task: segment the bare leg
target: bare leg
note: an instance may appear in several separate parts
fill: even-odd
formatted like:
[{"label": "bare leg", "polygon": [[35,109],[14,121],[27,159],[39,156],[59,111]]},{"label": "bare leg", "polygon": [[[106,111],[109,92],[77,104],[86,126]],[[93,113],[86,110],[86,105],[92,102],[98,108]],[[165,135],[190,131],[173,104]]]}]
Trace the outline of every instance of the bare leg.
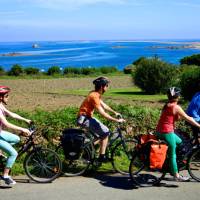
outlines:
[{"label": "bare leg", "polygon": [[99,151],[100,155],[104,155],[105,153],[108,142],[108,136],[106,137],[102,140],[101,141],[100,153]]},{"label": "bare leg", "polygon": [[9,175],[10,169],[11,168],[5,168],[3,174],[4,177],[7,177]]}]

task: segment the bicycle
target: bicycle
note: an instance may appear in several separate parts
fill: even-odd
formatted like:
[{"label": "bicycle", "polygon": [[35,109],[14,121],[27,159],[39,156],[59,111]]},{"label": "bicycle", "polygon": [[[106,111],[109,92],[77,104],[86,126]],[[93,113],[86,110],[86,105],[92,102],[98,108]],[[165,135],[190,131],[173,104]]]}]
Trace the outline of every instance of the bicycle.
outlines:
[{"label": "bicycle", "polygon": [[[65,157],[61,142],[60,143],[56,149],[56,151],[60,156],[61,154],[61,159],[63,162],[63,174],[67,176],[76,176],[84,174],[88,168],[92,165],[98,167],[100,166],[100,163],[98,162],[96,145],[95,144],[99,139],[96,135],[88,130],[80,129],[76,129],[80,132],[82,131],[85,136],[85,141],[81,150],[80,156],[78,158],[74,159],[67,158]],[[127,132],[124,128],[123,128],[121,124],[118,124],[114,132],[113,131],[109,137],[109,142],[106,151],[106,155],[108,159],[112,164],[113,168],[119,173],[128,175],[129,171],[129,163],[131,159],[132,154],[132,150],[136,144],[136,140],[132,138],[125,138],[124,133],[123,134],[124,131],[126,136]]]},{"label": "bicycle", "polygon": [[[23,167],[27,176],[32,180],[39,183],[47,183],[51,182],[57,178],[61,173],[62,169],[62,165],[61,161],[59,157],[55,152],[50,149],[41,147],[35,143],[35,139],[36,137],[37,131],[34,125],[31,125],[29,129],[30,130],[32,134],[29,136],[27,138],[23,143],[21,147],[18,152],[18,156],[17,158],[21,157],[25,152],[26,154],[23,164]],[[0,171],[3,171],[6,161],[7,157],[3,155],[1,155],[0,160]]]},{"label": "bicycle", "polygon": [[[136,184],[140,186],[151,185],[160,185],[160,183],[164,178],[167,173],[171,173],[169,171],[169,162],[168,158],[166,158],[161,170],[154,170],[150,169],[149,154],[150,156],[149,148],[149,144],[147,144],[142,147],[138,147],[134,150],[131,162],[130,161],[129,171],[130,177],[134,184]],[[200,138],[200,134],[196,136],[189,137],[186,133],[177,130],[176,133],[181,137],[183,141],[183,145],[182,145],[178,148],[177,149],[177,163],[179,171],[186,170],[187,170],[191,177],[197,181],[200,182],[200,144],[199,140]],[[139,145],[140,140],[140,136],[139,136],[135,139],[137,139]],[[164,141],[160,141],[160,143],[164,143]]]}]

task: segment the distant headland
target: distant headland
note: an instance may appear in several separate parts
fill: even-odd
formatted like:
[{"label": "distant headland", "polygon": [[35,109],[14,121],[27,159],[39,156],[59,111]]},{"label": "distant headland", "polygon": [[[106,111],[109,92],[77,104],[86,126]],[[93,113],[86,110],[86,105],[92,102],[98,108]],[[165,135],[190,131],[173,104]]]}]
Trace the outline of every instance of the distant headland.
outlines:
[{"label": "distant headland", "polygon": [[200,42],[193,42],[185,43],[182,45],[177,45],[182,43],[174,42],[166,42],[166,44],[175,44],[173,45],[167,46],[163,46],[159,45],[151,46],[150,48],[158,49],[160,48],[164,49],[162,48],[171,49],[200,49]]},{"label": "distant headland", "polygon": [[8,53],[0,54],[0,56],[6,56],[10,57],[21,56],[30,56],[31,54],[22,53],[14,52],[10,52],[12,53]]}]

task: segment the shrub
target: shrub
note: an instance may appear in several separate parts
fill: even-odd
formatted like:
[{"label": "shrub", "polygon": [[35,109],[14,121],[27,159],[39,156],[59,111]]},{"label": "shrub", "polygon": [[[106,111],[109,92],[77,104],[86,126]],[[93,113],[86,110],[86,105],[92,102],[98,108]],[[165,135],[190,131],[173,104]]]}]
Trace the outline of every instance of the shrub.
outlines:
[{"label": "shrub", "polygon": [[81,69],[81,73],[84,75],[88,75],[93,74],[97,71],[96,70],[94,67],[85,67]]},{"label": "shrub", "polygon": [[57,66],[53,66],[49,68],[47,72],[48,75],[60,74],[61,72],[60,67]]},{"label": "shrub", "polygon": [[118,71],[116,67],[112,67],[104,66],[105,67],[101,67],[100,66],[99,71],[104,74],[113,73]]},{"label": "shrub", "polygon": [[34,75],[39,74],[39,69],[37,68],[31,67],[27,67],[29,68],[25,68],[24,70],[26,74],[30,75]]},{"label": "shrub", "polygon": [[136,67],[133,76],[135,84],[148,94],[152,94],[161,93],[165,92],[167,88],[171,86],[175,79],[177,70],[173,65],[166,63],[162,61],[157,58],[152,58],[150,59],[142,59]]},{"label": "shrub", "polygon": [[132,73],[134,70],[135,66],[132,64],[128,65],[123,69],[124,74],[132,74]]},{"label": "shrub", "polygon": [[145,57],[141,57],[139,58],[132,63],[133,65],[137,65],[141,63],[139,62],[143,62],[142,61],[147,59]]},{"label": "shrub", "polygon": [[63,74],[81,74],[81,69],[80,68],[72,67],[67,67],[65,68],[64,69]]},{"label": "shrub", "polygon": [[200,54],[193,54],[195,55],[185,57],[180,60],[180,62],[181,64],[194,65],[200,66]]},{"label": "shrub", "polygon": [[5,75],[6,72],[5,71],[3,67],[1,65],[0,68],[0,75]]},{"label": "shrub", "polygon": [[197,92],[200,91],[200,68],[197,66],[192,66],[189,68],[184,68],[186,69],[182,72],[180,80],[180,85],[182,92],[183,97],[187,100],[191,100],[192,96]]},{"label": "shrub", "polygon": [[17,64],[15,64],[15,66],[14,64],[8,73],[8,75],[14,76],[18,76],[22,74],[23,74],[24,71],[22,66]]}]

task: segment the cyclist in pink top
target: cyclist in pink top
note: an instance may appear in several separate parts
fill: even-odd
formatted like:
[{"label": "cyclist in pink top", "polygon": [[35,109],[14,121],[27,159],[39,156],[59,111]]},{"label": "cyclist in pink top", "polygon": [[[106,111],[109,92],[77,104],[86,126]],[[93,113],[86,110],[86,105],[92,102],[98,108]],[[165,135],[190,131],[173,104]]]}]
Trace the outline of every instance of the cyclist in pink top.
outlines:
[{"label": "cyclist in pink top", "polygon": [[175,180],[178,181],[188,181],[189,179],[188,177],[184,177],[179,174],[178,171],[176,159],[176,146],[182,143],[182,141],[174,132],[175,126],[175,122],[180,119],[182,118],[194,126],[200,128],[200,124],[196,122],[193,118],[187,115],[182,108],[178,105],[178,101],[180,97],[180,89],[179,89],[175,87],[172,87],[168,89],[167,94],[168,98],[168,102],[164,105],[159,121],[157,125],[156,132],[157,137],[166,141],[168,145],[168,154],[170,162],[171,174],[173,174]]},{"label": "cyclist in pink top", "polygon": [[31,120],[22,117],[17,114],[10,111],[3,105],[7,104],[9,97],[10,88],[6,86],[0,86],[0,155],[3,156],[1,152],[2,149],[8,156],[5,168],[2,176],[0,176],[0,181],[4,181],[6,185],[12,186],[13,185],[17,183],[9,176],[10,169],[12,168],[12,167],[14,163],[17,156],[17,152],[12,146],[20,141],[20,139],[17,135],[4,130],[4,128],[8,128],[13,130],[15,131],[19,131],[25,134],[26,135],[30,135],[31,133],[28,129],[17,126],[7,121],[6,116],[8,116],[15,119],[24,121],[28,123],[28,124],[31,123]]}]

